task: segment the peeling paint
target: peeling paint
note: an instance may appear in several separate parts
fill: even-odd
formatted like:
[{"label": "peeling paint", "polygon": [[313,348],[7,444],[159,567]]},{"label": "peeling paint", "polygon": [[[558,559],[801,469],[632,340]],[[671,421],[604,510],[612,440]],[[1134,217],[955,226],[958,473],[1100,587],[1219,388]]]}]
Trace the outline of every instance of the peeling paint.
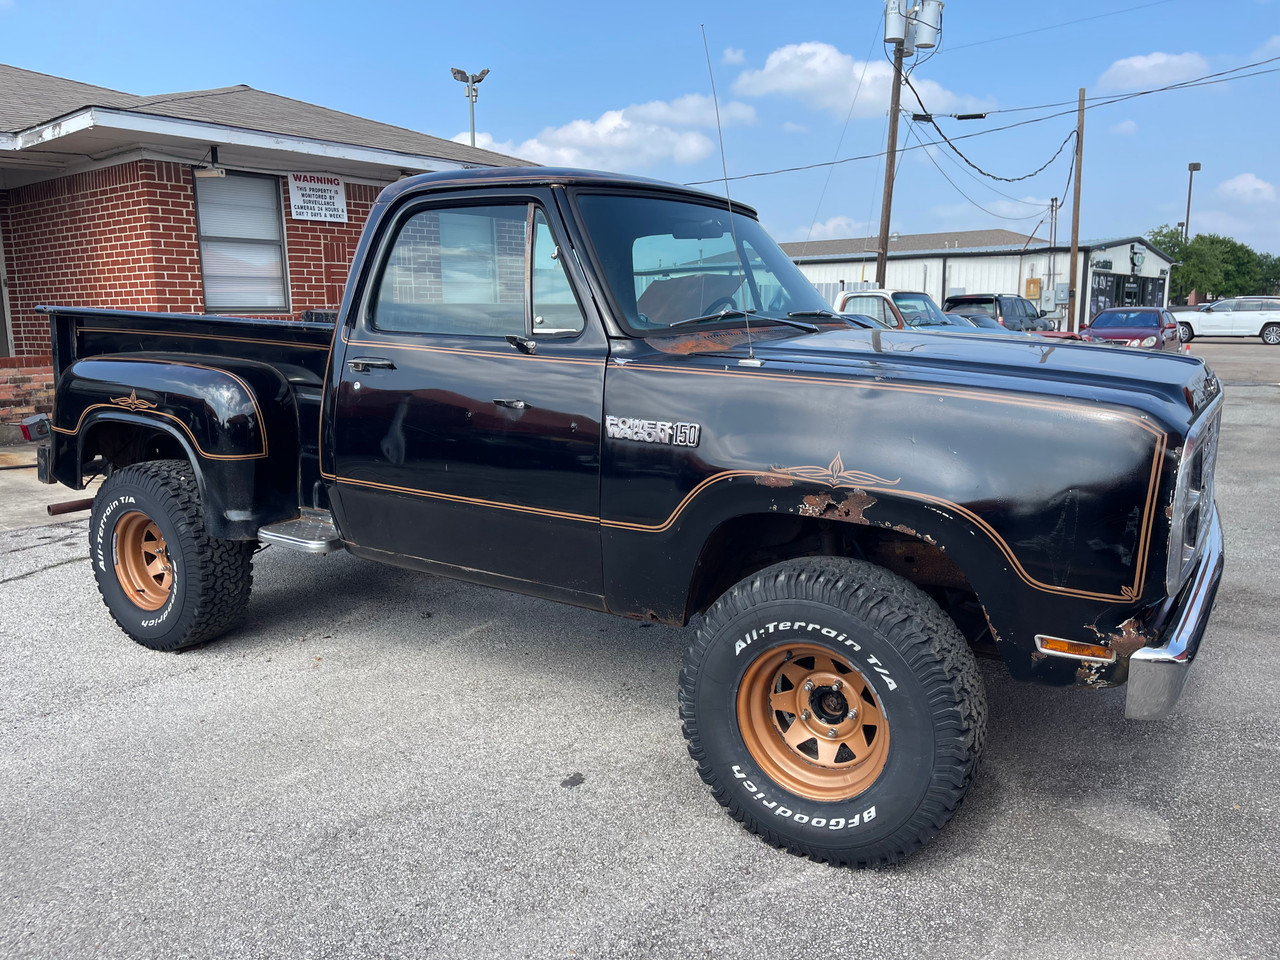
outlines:
[{"label": "peeling paint", "polygon": [[865,511],[876,503],[876,499],[864,491],[855,489],[842,501],[838,503],[827,493],[816,494],[805,497],[799,509],[799,513],[804,516],[818,516],[839,521],[866,524],[870,523],[865,517]]},{"label": "peeling paint", "polygon": [[780,476],[775,474],[761,474],[756,477],[754,482],[759,485],[767,487],[775,487],[777,488],[790,487],[794,485],[794,480],[789,477]]},{"label": "peeling paint", "polygon": [[1077,684],[1086,686],[1102,688],[1109,685],[1099,676],[1106,665],[1094,662],[1082,662],[1076,671]]},{"label": "peeling paint", "polygon": [[1140,629],[1140,625],[1136,617],[1131,617],[1120,625],[1117,632],[1110,634],[1110,645],[1116,652],[1118,657],[1126,658],[1139,649],[1148,645],[1149,639]]}]

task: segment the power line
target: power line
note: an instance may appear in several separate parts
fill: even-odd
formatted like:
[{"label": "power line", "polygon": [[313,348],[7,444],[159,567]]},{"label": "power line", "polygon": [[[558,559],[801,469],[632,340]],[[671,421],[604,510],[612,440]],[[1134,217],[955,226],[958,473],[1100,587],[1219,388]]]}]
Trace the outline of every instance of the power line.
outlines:
[{"label": "power line", "polygon": [[1012,183],[1033,178],[1043,171],[1056,160],[1071,139],[1074,133],[1067,136],[1050,159],[1033,172],[1017,177],[1005,177],[993,174],[980,167],[967,157],[960,149],[955,146],[936,122],[923,104],[922,98],[908,77],[904,75],[904,80],[915,96],[930,124],[951,150],[970,167],[984,176],[994,180]]},{"label": "power line", "polygon": [[949,46],[947,50],[952,52],[977,46],[1030,35],[1090,21],[1144,9],[1173,2],[1173,0],[1155,0],[1148,3],[1065,22],[1032,29],[1009,35],[981,40],[955,46]]},{"label": "power line", "polygon": [[[974,207],[995,218],[1010,221],[1017,221],[1028,220],[1038,217],[1043,218],[1048,209],[1047,205],[1037,205],[1035,212],[1024,216],[1009,216],[1000,214],[986,208],[971,197],[952,180],[932,156],[926,148],[924,154],[943,177],[960,195]],[[908,135],[915,137],[917,141],[923,145],[923,141],[914,122],[909,121],[908,128]]]},{"label": "power line", "polygon": [[[1158,93],[1218,84],[1268,74],[1280,72],[1280,67],[1236,76],[1224,77],[1215,74],[1161,87],[1103,99],[1085,107],[1088,110]],[[884,157],[888,151],[878,152],[829,161],[818,162],[734,176],[729,180],[742,180],[822,168],[830,166]],[[951,142],[992,134],[1046,121],[1075,113],[1075,109],[1067,110],[970,133],[951,137]],[[721,182],[721,177],[709,180],[689,181],[683,185],[692,186]],[[904,147],[903,150],[916,150],[922,146],[941,145],[943,141],[928,141],[920,145]],[[1280,60],[1277,56],[1236,69],[1245,69]]]}]

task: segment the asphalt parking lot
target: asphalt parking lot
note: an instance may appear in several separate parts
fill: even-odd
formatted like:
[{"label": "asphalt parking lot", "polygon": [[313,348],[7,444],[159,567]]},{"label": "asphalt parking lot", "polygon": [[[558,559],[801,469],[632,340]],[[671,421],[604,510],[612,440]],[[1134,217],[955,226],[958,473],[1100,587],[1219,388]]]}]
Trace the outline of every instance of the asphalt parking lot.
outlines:
[{"label": "asphalt parking lot", "polygon": [[[255,591],[243,625],[223,640],[177,656],[151,653],[123,638],[100,603],[88,564],[85,518],[0,531],[0,958],[765,957],[1251,958],[1280,956],[1280,766],[1277,562],[1276,480],[1280,467],[1280,350],[1256,342],[1194,342],[1228,385],[1217,487],[1229,548],[1225,579],[1201,655],[1174,717],[1151,724],[1123,720],[1124,691],[1064,691],[1014,684],[994,662],[982,664],[992,709],[983,768],[962,812],[925,851],[896,867],[859,872],[822,867],[767,847],[726,817],[693,772],[674,711],[683,633],[333,555],[319,560],[270,548],[255,563]],[[74,497],[67,489],[43,488],[48,501]]]}]

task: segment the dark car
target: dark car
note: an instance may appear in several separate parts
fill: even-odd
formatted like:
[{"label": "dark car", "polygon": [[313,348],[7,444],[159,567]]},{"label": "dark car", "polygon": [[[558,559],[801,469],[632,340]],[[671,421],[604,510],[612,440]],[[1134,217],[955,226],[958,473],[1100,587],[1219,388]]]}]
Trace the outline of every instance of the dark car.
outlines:
[{"label": "dark car", "polygon": [[1123,346],[1153,350],[1178,351],[1179,345],[1177,322],[1169,311],[1155,307],[1122,307],[1103,310],[1081,332],[1089,340]]},{"label": "dark car", "polygon": [[981,294],[964,294],[945,298],[943,310],[967,316],[980,313],[992,318],[1007,329],[1017,331],[1029,331],[1052,328],[1051,322],[1043,320],[1043,312],[1024,298],[1011,295]]},{"label": "dark car", "polygon": [[966,321],[974,328],[972,332],[984,333],[1013,334],[1023,334],[1023,331],[1011,330],[1001,324],[992,317],[984,313],[963,314],[959,313],[947,313],[947,317],[957,317]]}]

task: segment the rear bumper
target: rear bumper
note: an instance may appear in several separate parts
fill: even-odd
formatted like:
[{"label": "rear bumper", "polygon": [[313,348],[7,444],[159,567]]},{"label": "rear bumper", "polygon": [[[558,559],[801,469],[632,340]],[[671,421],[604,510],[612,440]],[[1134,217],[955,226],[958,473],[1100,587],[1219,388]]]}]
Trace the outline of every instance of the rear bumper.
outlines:
[{"label": "rear bumper", "polygon": [[1206,628],[1221,578],[1224,565],[1224,546],[1222,525],[1215,505],[1202,557],[1185,591],[1181,605],[1167,634],[1167,641],[1161,647],[1145,647],[1136,651],[1130,659],[1125,716],[1131,719],[1158,719],[1168,715],[1179,698]]}]

